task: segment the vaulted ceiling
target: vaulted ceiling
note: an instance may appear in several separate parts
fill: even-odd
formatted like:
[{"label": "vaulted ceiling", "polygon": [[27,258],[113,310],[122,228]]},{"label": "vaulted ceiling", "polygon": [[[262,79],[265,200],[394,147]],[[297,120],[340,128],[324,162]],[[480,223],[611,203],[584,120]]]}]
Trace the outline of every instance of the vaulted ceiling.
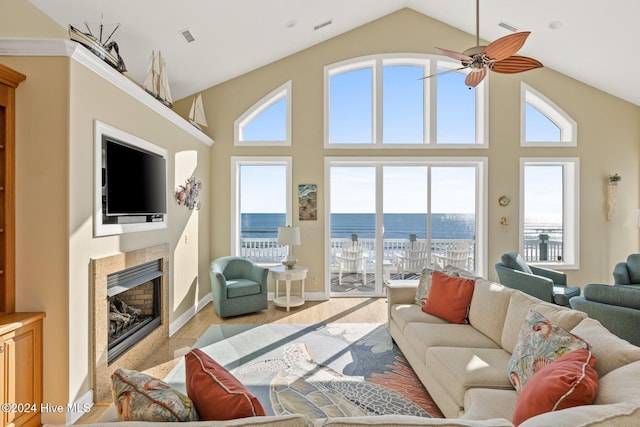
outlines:
[{"label": "vaulted ceiling", "polygon": [[[166,60],[170,85],[174,99],[182,98],[321,42],[393,12],[407,7],[469,33],[475,35],[475,0],[135,0],[28,0],[65,28],[70,24],[86,29],[86,22],[96,35],[102,21],[104,40],[119,22],[120,27],[114,35],[126,64],[129,77],[140,84],[144,79],[152,50],[161,50]],[[640,106],[640,86],[637,82],[640,58],[634,47],[640,39],[640,26],[636,23],[640,12],[640,0],[480,0],[480,37],[490,41],[510,33],[500,22],[533,33],[519,53],[539,59],[545,66]],[[195,40],[189,44],[181,34],[188,29]],[[472,46],[441,46],[452,50],[461,51]]]}]

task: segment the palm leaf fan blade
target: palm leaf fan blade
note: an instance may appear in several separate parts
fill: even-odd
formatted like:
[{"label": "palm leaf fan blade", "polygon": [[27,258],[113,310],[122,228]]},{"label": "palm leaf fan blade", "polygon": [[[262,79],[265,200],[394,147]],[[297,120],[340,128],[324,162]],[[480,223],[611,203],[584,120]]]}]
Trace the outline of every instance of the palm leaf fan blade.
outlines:
[{"label": "palm leaf fan blade", "polygon": [[489,44],[484,50],[483,53],[486,57],[495,61],[500,61],[510,57],[516,53],[523,45],[530,33],[531,32],[519,32],[502,37]]},{"label": "palm leaf fan blade", "polygon": [[449,50],[436,47],[435,49],[437,53],[462,61],[467,61],[469,62],[473,60],[473,58],[465,54]]},{"label": "palm leaf fan blade", "polygon": [[485,78],[487,71],[486,67],[481,69],[476,71],[475,70],[471,72],[470,72],[467,76],[465,80],[465,84],[470,87],[475,87]]},{"label": "palm leaf fan blade", "polygon": [[531,70],[543,67],[542,63],[535,59],[523,56],[518,56],[516,55],[494,63],[491,67],[492,71],[505,74],[512,74]]}]

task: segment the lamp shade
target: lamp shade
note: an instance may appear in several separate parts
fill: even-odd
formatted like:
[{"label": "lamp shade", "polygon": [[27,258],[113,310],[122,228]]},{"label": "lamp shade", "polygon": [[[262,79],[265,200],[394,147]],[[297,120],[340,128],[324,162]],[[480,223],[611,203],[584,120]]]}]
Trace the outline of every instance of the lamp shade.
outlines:
[{"label": "lamp shade", "polygon": [[293,227],[290,226],[286,227],[278,227],[278,243],[282,245],[300,245],[301,241],[300,235],[300,231],[299,227]]}]

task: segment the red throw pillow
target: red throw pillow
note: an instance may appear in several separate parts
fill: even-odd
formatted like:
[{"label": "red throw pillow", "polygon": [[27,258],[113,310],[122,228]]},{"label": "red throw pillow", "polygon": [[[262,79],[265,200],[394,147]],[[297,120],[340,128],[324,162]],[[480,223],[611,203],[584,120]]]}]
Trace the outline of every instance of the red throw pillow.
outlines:
[{"label": "red throw pillow", "polygon": [[463,324],[467,323],[469,307],[474,290],[475,280],[467,278],[451,276],[436,270],[432,274],[432,280],[428,295],[422,306],[422,311],[457,324]]},{"label": "red throw pillow", "polygon": [[186,375],[186,388],[187,394],[194,404],[197,410],[201,420],[225,420],[262,415],[266,415],[264,408],[255,396],[250,393],[232,374],[206,354],[199,349],[195,349],[185,355]]},{"label": "red throw pillow", "polygon": [[588,349],[579,349],[571,352],[540,369],[525,385],[518,398],[513,418],[513,422],[516,426],[530,418],[543,413],[583,405],[592,404],[596,396],[598,388],[598,375],[594,368],[597,360]]}]

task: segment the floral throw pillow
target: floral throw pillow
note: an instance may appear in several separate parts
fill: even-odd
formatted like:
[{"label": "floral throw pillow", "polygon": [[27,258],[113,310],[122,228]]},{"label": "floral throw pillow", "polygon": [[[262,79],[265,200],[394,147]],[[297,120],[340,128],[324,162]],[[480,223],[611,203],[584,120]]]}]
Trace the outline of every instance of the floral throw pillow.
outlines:
[{"label": "floral throw pillow", "polygon": [[199,418],[194,404],[187,396],[172,388],[167,384],[160,380],[143,373],[131,370],[118,369],[111,375],[113,397],[119,421],[171,422],[176,421],[197,421]]},{"label": "floral throw pillow", "polygon": [[538,312],[531,310],[525,319],[519,334],[518,340],[508,364],[508,374],[511,382],[518,393],[533,376],[540,369],[573,350],[582,349],[590,349],[589,344],[583,340],[551,322]]},{"label": "floral throw pillow", "polygon": [[428,268],[424,268],[419,279],[419,282],[414,301],[415,304],[422,306],[423,302],[427,297],[431,284],[433,269]]}]

